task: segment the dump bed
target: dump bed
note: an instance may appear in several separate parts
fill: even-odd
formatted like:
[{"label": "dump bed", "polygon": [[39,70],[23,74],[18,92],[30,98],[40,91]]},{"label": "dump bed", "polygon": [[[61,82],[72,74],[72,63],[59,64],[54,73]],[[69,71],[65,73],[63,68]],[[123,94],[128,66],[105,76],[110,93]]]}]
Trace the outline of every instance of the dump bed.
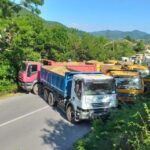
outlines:
[{"label": "dump bed", "polygon": [[75,65],[69,65],[65,66],[68,67],[66,68],[72,71],[76,71],[85,72],[96,72],[96,65],[82,64],[77,65],[79,64]]},{"label": "dump bed", "polygon": [[91,73],[85,72],[69,72],[71,71],[66,68],[67,67],[62,67],[46,66],[42,66],[41,71],[41,79],[40,79],[42,83],[55,91],[64,97],[70,97],[71,95],[71,91],[72,79],[75,74],[101,74],[96,72],[94,73],[89,72]]}]

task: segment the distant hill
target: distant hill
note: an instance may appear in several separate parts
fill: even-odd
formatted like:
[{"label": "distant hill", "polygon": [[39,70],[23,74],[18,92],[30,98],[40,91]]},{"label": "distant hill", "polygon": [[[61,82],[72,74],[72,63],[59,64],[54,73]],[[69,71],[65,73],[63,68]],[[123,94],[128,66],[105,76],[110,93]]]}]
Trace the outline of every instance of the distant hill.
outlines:
[{"label": "distant hill", "polygon": [[[116,30],[112,31],[114,30],[104,30],[105,31],[88,32],[92,35],[97,36],[103,36],[111,40],[122,39],[128,36],[129,36],[134,39],[136,40],[141,39],[145,41],[147,43],[149,42],[150,44],[150,34],[148,34],[148,33],[137,30],[129,31],[125,32]],[[89,33],[87,32],[72,28],[70,28],[66,26],[61,23],[54,21],[49,21],[45,20],[39,16],[36,17],[38,17],[44,21],[46,25],[47,24],[49,26],[53,26],[57,25],[62,26],[68,29],[77,30],[75,31],[79,33],[78,34],[82,36],[83,35],[86,33]],[[19,13],[19,15],[27,15],[29,14],[36,15],[31,13],[31,12],[24,8],[23,7]]]},{"label": "distant hill", "polygon": [[[58,22],[54,21],[50,21],[44,20],[44,19],[37,15],[36,16],[38,17],[44,21],[47,25],[52,26],[59,25],[65,27],[66,27],[66,26]],[[32,13],[30,11],[25,8],[21,8],[20,12],[19,13],[20,16],[33,15],[36,15]]]},{"label": "distant hill", "polygon": [[19,16],[34,15],[43,20],[43,23],[49,26],[49,27],[56,26],[61,26],[67,29],[67,30],[71,30],[77,33],[81,36],[85,34],[86,33],[88,32],[83,31],[70,27],[68,27],[63,24],[56,21],[48,21],[37,15],[32,13],[28,10],[25,8],[21,8],[20,13],[19,11]]},{"label": "distant hill", "polygon": [[113,39],[121,39],[127,37],[125,36],[130,36],[132,38],[137,40],[138,39],[142,39],[146,41],[150,41],[150,34],[148,34],[148,33],[137,30],[129,31],[126,32],[114,30],[115,31],[109,30],[105,30],[103,31],[91,32],[92,35],[99,36],[105,36],[106,38]]}]

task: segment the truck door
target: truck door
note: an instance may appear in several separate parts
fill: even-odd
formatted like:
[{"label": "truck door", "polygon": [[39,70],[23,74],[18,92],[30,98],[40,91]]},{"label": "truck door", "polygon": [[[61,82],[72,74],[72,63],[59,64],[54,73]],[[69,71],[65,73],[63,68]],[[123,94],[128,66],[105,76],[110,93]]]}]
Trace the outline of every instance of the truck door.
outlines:
[{"label": "truck door", "polygon": [[82,93],[82,88],[83,90],[82,85],[82,81],[78,80],[77,79],[74,83],[74,85],[72,91],[72,99],[74,106],[80,106],[81,105]]},{"label": "truck door", "polygon": [[28,82],[35,82],[33,81],[37,80],[38,73],[37,70],[37,65],[35,64],[30,65],[28,66],[27,75]]}]

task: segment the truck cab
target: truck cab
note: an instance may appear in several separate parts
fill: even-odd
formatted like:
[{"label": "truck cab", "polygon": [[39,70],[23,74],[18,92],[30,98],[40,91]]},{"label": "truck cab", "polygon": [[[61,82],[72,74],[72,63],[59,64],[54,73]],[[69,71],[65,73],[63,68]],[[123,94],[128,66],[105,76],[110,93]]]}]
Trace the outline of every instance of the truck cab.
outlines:
[{"label": "truck cab", "polygon": [[135,71],[138,72],[143,79],[144,80],[145,88],[150,89],[150,71],[148,67],[146,66],[141,65],[137,64],[132,64],[134,65],[128,65],[126,69],[131,71]]},{"label": "truck cab", "polygon": [[80,119],[78,120],[84,119],[93,118],[107,114],[110,109],[110,108],[117,107],[116,95],[115,88],[115,83],[112,77],[110,77],[100,74],[102,75],[96,74],[98,75],[86,74],[78,74],[73,77],[70,101],[72,106],[76,113],[76,119]]},{"label": "truck cab", "polygon": [[145,93],[144,92],[144,84],[143,80],[139,75],[139,73],[135,72],[119,70],[120,71],[114,70],[116,71],[110,71],[109,74],[110,75],[114,77],[116,81],[116,85],[117,97],[119,101],[124,103],[125,102],[134,102],[134,99],[135,101],[137,95]]},{"label": "truck cab", "polygon": [[21,70],[19,72],[19,79],[18,77],[19,82],[19,86],[23,89],[29,92],[32,91],[36,94],[38,94],[38,85],[40,77],[41,64],[38,62],[28,61],[24,61],[22,64]]}]

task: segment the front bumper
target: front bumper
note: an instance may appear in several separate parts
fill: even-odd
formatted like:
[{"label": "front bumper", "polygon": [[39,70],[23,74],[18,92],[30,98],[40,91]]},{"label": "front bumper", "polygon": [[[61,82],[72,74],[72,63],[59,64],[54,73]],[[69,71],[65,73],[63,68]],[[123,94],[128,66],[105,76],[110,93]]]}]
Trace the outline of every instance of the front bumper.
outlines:
[{"label": "front bumper", "polygon": [[122,103],[131,103],[129,102],[133,103],[137,98],[140,94],[118,94],[117,97],[118,101]]},{"label": "front bumper", "polygon": [[110,113],[110,109],[108,108],[103,108],[88,110],[84,110],[78,107],[76,113],[76,115],[77,119],[82,120],[90,120],[102,117],[102,116],[106,116]]},{"label": "front bumper", "polygon": [[27,91],[31,91],[32,89],[32,83],[20,82],[19,81],[19,86],[23,89]]}]

